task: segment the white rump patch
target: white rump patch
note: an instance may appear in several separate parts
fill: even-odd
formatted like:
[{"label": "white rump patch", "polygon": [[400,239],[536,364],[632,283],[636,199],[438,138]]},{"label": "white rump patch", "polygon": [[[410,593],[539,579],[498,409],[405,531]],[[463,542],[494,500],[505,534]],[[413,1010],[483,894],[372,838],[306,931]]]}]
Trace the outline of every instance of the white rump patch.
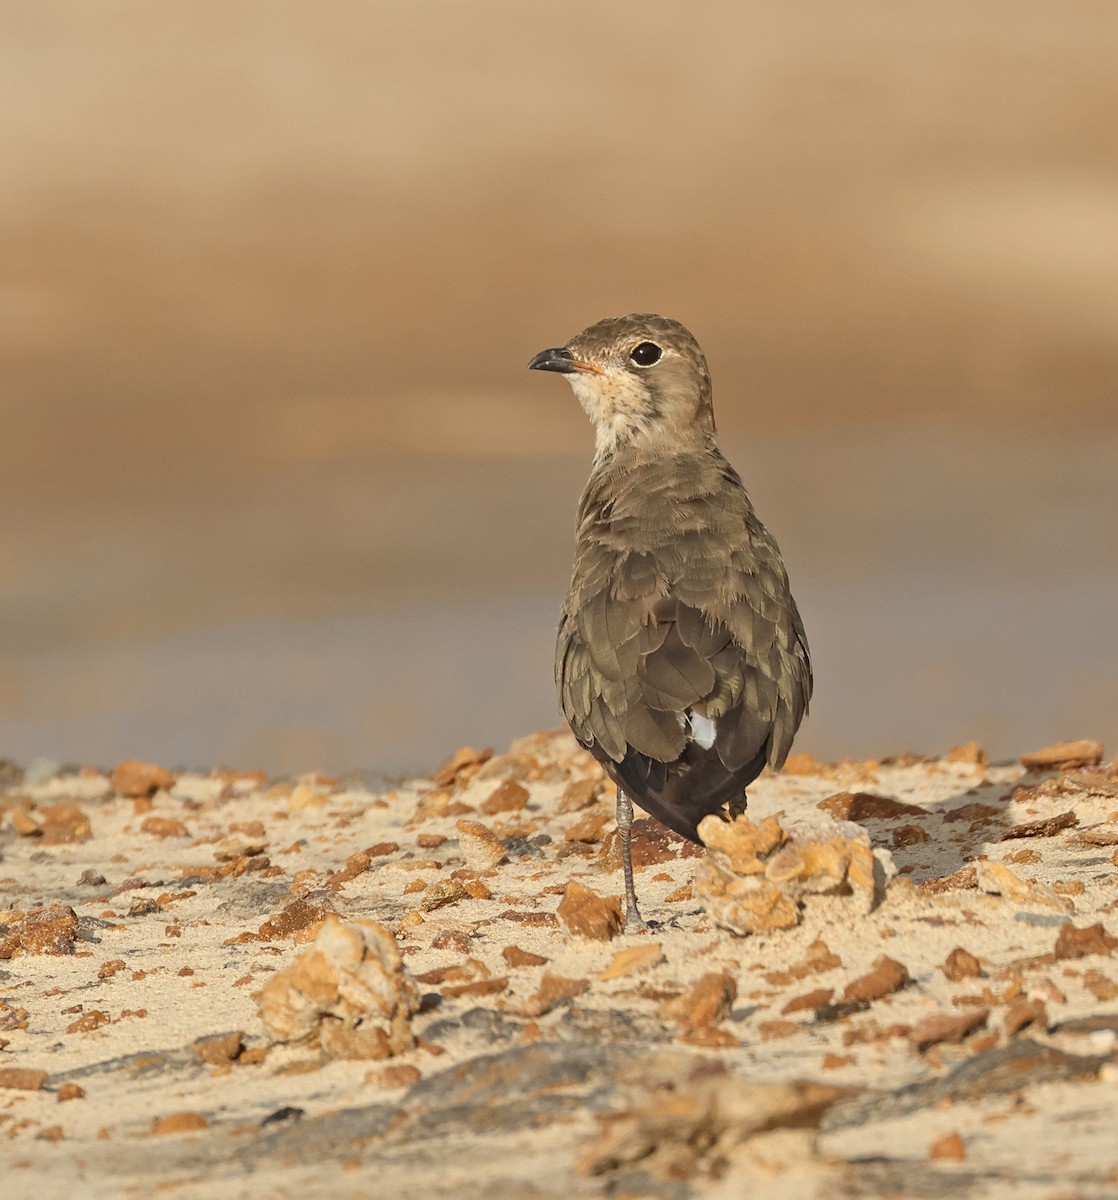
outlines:
[{"label": "white rump patch", "polygon": [[689,732],[690,738],[704,750],[709,750],[714,744],[716,733],[716,725],[715,720],[688,710],[685,714],[681,714],[679,719],[682,727]]}]

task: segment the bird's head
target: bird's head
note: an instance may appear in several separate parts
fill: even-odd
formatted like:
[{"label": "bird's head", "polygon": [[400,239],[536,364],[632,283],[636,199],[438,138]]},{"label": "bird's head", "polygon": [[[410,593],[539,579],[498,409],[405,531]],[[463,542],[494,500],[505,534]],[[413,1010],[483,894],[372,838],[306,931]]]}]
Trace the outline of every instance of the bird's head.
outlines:
[{"label": "bird's head", "polygon": [[657,452],[708,444],[715,434],[709,371],[702,351],[691,333],[676,321],[653,314],[634,314],[599,321],[584,330],[563,346],[542,351],[531,360],[528,368],[563,373],[595,428],[598,460],[602,460],[626,446]]}]

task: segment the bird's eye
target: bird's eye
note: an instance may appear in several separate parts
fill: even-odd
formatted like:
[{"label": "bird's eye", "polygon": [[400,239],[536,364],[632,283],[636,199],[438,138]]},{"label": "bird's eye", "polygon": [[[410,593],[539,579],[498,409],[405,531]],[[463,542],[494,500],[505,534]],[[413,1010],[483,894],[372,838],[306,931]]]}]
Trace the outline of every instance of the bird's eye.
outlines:
[{"label": "bird's eye", "polygon": [[634,365],[641,367],[649,367],[659,361],[662,356],[662,348],[651,342],[646,341],[639,344],[632,349],[629,356]]}]

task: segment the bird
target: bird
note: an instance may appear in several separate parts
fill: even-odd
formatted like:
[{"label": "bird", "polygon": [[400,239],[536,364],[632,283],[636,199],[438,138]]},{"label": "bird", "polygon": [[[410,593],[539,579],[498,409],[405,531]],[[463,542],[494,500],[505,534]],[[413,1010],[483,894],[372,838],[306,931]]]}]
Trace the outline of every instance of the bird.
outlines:
[{"label": "bird", "polygon": [[814,680],[807,640],[778,543],[757,516],[740,477],[718,447],[708,363],[695,337],[676,320],[650,313],[634,313],[593,323],[564,345],[536,353],[527,367],[564,375],[594,428],[595,450],[591,473],[579,503],[571,584],[560,614],[555,657],[555,679],[560,707],[577,741],[594,756],[617,787],[616,809],[624,880],[626,932],[649,928],[639,910],[633,877],[631,835],[634,803],[681,836],[701,844],[698,825],[710,813],[733,817],[745,810],[745,789],[766,767],[781,768],[809,704]]}]

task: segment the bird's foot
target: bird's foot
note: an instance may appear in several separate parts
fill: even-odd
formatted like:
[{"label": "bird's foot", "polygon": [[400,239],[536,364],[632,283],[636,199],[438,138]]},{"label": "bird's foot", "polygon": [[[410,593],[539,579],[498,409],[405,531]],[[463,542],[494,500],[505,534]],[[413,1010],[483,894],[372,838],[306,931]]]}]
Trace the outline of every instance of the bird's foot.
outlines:
[{"label": "bird's foot", "polygon": [[626,904],[624,927],[624,933],[631,933],[644,932],[650,930],[651,926],[644,920],[635,904]]}]

